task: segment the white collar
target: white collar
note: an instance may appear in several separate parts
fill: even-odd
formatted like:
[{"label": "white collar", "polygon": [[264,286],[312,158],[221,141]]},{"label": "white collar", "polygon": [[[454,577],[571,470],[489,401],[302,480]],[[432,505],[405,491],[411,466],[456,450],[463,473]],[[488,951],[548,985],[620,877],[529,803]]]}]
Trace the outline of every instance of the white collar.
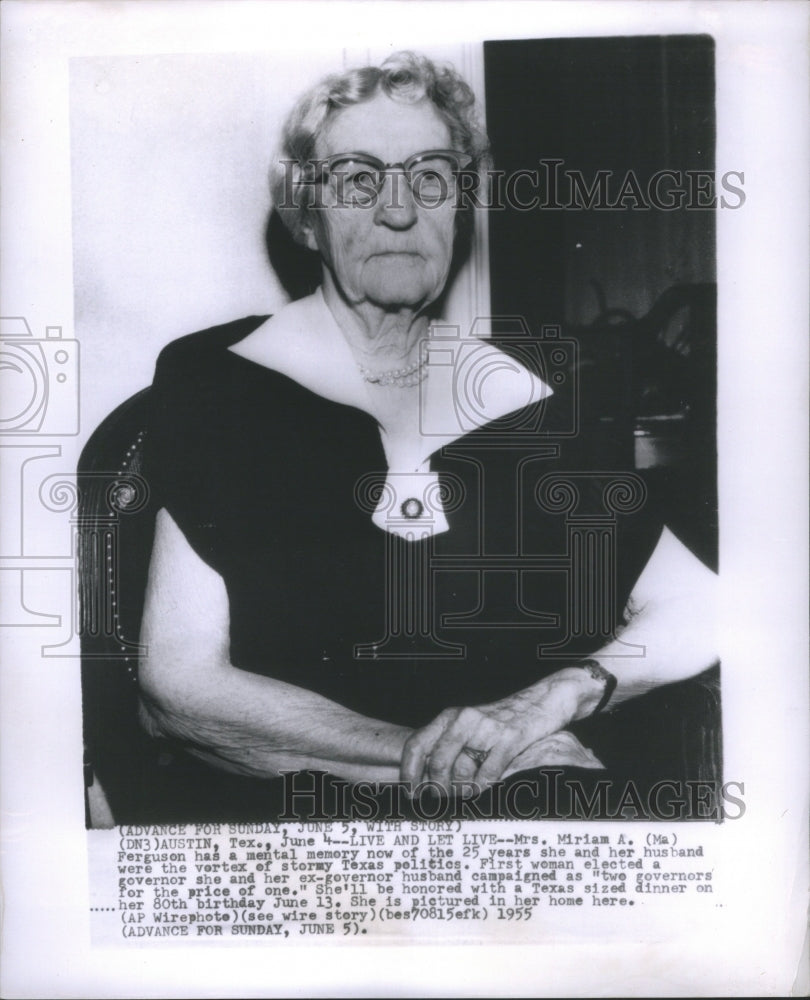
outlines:
[{"label": "white collar", "polygon": [[[428,376],[420,385],[420,460],[425,463],[433,452],[480,427],[550,396],[553,390],[518,361],[488,341],[464,335],[458,327],[441,320],[432,322],[427,342]],[[362,381],[345,339],[319,288],[314,294],[287,305],[231,349],[239,355],[285,375],[324,398],[355,407],[372,415],[369,394],[380,390]]]},{"label": "white collar", "polygon": [[[462,335],[458,327],[444,322],[433,322],[426,345],[429,376],[419,385],[420,436],[389,451],[384,428],[380,427],[389,465],[372,521],[383,530],[412,541],[449,530],[437,477],[430,467],[430,455],[478,428],[548,397],[553,390],[517,361],[485,340]],[[361,379],[346,341],[320,290],[313,295],[289,304],[230,349],[241,356],[283,374],[322,397],[357,408],[374,417],[371,394],[380,390]]]}]

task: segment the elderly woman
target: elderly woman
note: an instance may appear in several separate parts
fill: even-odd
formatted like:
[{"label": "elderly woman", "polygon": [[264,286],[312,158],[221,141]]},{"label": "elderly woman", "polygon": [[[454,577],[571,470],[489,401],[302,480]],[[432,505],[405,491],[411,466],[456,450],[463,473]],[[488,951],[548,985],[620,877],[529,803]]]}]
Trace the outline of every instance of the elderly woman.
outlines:
[{"label": "elderly woman", "polygon": [[[582,564],[600,573],[589,602],[604,605],[615,627],[592,631],[574,628],[566,521],[541,487],[549,475],[572,468],[553,433],[555,396],[538,374],[491,343],[454,338],[433,313],[470,228],[470,211],[461,198],[487,166],[487,140],[476,120],[472,91],[454,71],[402,53],[383,64],[329,77],[301,98],[288,119],[275,186],[275,205],[295,238],[320,255],[323,284],[313,296],[292,303],[270,318],[251,317],[184,338],[164,349],[157,365],[146,472],[160,505],[141,635],[149,650],[140,667],[142,722],[151,735],[171,742],[213,801],[186,818],[272,818],[279,808],[279,772],[314,770],[351,782],[424,782],[465,795],[522,770],[552,764],[597,768],[606,751],[589,743],[587,720],[654,688],[692,677],[712,664],[711,573],[637,502],[616,516],[608,555]],[[477,364],[491,374],[484,393],[466,399],[459,370],[477,349]],[[580,513],[605,484],[580,476]],[[611,714],[593,732],[611,731]]]}]

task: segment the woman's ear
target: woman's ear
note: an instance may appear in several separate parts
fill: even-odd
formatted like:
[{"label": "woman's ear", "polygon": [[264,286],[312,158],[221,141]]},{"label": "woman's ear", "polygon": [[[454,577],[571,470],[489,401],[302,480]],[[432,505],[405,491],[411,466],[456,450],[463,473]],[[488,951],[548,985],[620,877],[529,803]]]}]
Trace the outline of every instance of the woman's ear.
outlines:
[{"label": "woman's ear", "polygon": [[301,218],[296,240],[309,249],[317,252],[318,248],[309,207],[312,195],[311,180],[300,164],[293,164],[292,176],[295,201],[301,214]]},{"label": "woman's ear", "polygon": [[301,227],[301,242],[309,249],[317,252],[319,249],[313,226],[309,218],[307,216]]}]

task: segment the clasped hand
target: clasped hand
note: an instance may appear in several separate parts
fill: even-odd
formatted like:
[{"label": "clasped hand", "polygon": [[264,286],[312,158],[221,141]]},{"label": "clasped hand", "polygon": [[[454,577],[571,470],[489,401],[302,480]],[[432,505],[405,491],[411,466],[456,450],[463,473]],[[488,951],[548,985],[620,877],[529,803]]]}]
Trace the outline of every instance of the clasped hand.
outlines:
[{"label": "clasped hand", "polygon": [[564,668],[534,685],[493,703],[479,706],[446,709],[427,725],[413,733],[405,743],[401,760],[401,779],[414,787],[425,781],[435,782],[449,794],[472,794],[511,774],[528,768],[566,762],[585,767],[601,767],[599,761],[570,734],[562,731],[571,722],[587,716],[600,701],[600,684],[579,668]]}]

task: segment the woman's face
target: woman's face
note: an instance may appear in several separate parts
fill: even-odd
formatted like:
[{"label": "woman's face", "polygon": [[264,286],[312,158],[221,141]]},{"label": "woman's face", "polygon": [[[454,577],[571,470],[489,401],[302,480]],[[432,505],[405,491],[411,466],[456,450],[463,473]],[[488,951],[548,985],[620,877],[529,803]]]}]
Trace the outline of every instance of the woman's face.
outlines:
[{"label": "woman's face", "polygon": [[[387,310],[419,308],[436,299],[444,288],[451,264],[455,225],[454,197],[436,205],[421,204],[414,198],[408,183],[400,171],[387,172],[380,194],[368,205],[339,204],[335,185],[325,184],[322,194],[323,207],[311,211],[312,228],[307,238],[310,247],[318,250],[346,300],[354,306],[367,302]],[[427,100],[414,105],[400,104],[381,94],[368,101],[343,110],[332,117],[316,142],[315,156],[319,159],[346,152],[367,152],[385,163],[400,163],[423,151],[451,147],[450,130]]]}]

